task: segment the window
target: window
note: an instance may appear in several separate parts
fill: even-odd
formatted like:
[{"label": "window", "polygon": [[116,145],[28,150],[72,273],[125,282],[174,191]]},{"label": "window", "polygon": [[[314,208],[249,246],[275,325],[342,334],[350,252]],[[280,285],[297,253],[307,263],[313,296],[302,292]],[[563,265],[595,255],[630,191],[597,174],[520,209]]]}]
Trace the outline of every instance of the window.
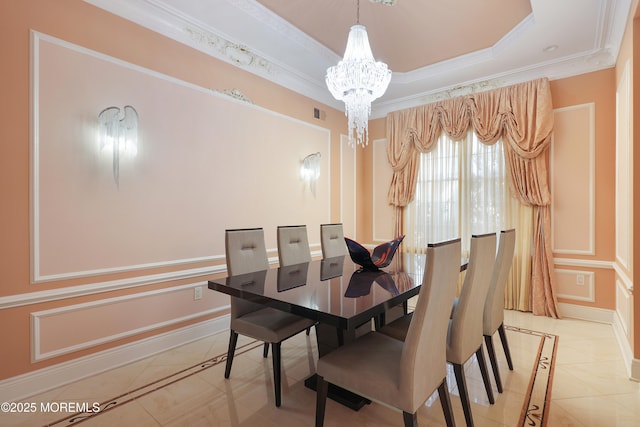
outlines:
[{"label": "window", "polygon": [[427,244],[462,237],[463,254],[468,256],[468,248],[471,235],[496,232],[502,229],[511,228],[514,223],[513,217],[518,202],[510,194],[501,140],[492,145],[486,145],[480,142],[471,130],[462,141],[453,141],[443,133],[433,151],[421,154],[418,177],[414,201],[405,210],[405,251],[424,252]]}]

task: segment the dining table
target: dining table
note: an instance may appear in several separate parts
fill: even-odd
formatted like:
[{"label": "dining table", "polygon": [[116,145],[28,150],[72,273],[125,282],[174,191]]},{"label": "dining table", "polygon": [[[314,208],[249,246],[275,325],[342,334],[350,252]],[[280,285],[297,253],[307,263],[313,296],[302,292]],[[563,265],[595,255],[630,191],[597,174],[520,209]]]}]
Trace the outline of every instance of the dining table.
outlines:
[{"label": "dining table", "polygon": [[[365,270],[347,256],[319,259],[304,263],[208,280],[208,288],[231,296],[296,314],[316,321],[316,336],[319,358],[372,330],[372,323],[379,326],[385,322],[385,316],[392,310],[398,311],[398,307],[406,307],[407,301],[418,294],[424,273],[426,255],[398,252],[387,267],[377,270]],[[330,385],[329,397],[355,410],[367,404],[368,400],[335,386]],[[305,381],[306,386],[315,390],[315,374]],[[466,267],[466,262],[462,259],[461,270]]]}]

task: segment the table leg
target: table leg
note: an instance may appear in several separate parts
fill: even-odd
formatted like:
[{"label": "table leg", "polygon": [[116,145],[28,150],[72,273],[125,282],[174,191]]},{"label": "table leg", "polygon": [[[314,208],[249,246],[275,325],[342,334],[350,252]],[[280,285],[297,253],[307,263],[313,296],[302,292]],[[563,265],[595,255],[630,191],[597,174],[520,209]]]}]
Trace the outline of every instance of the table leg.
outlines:
[{"label": "table leg", "polygon": [[[328,392],[327,397],[353,410],[357,411],[366,405],[371,403],[371,401],[359,395],[330,383],[328,385]],[[305,380],[305,386],[310,389],[317,391],[317,375],[315,374]]]}]

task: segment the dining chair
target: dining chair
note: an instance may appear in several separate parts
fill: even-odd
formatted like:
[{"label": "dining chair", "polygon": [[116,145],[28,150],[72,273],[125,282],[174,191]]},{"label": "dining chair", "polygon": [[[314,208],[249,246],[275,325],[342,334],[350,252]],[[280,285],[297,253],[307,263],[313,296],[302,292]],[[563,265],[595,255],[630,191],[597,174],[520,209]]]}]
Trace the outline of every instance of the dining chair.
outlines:
[{"label": "dining chair", "polygon": [[323,258],[330,258],[345,255],[348,253],[344,237],[343,226],[340,222],[335,224],[320,224],[321,244]]},{"label": "dining chair", "polygon": [[447,343],[447,360],[453,367],[467,426],[472,427],[473,423],[469,396],[464,375],[464,363],[475,354],[482,376],[487,395],[490,403],[495,403],[491,384],[482,347],[483,335],[483,312],[495,261],[496,253],[496,233],[473,235],[470,244],[470,253],[468,265],[462,288],[449,323],[449,327]]},{"label": "dining chair", "polygon": [[[280,267],[284,267],[304,263],[311,261],[311,256],[306,225],[294,225],[292,226],[278,226],[277,231],[277,240],[279,263]],[[306,335],[310,335],[310,326],[306,331]]]},{"label": "dining chair", "polygon": [[[312,326],[315,321],[280,310],[231,296],[230,337],[224,377],[229,378],[238,337],[241,334],[264,342],[263,356],[267,357],[269,345],[271,345],[272,351],[275,398],[275,404],[278,408],[281,404],[281,342]],[[243,229],[226,230],[225,235],[226,262],[228,275],[231,276],[265,270],[269,268],[263,228]]]},{"label": "dining chair", "polygon": [[307,229],[305,225],[296,225],[292,226],[278,226],[277,231],[277,241],[279,261],[281,267],[309,262],[311,261],[311,256],[307,233]]},{"label": "dining chair", "polygon": [[492,337],[498,330],[509,369],[513,371],[513,365],[504,327],[504,293],[514,254],[516,233],[515,229],[501,231],[496,258],[484,309],[483,318],[483,332],[485,344],[496,383],[499,394],[503,392],[502,384],[499,371]]},{"label": "dining chair", "polygon": [[316,371],[317,375],[316,427],[323,426],[329,382],[370,399],[403,411],[404,426],[418,426],[417,411],[437,388],[447,426],[455,426],[446,380],[446,349],[447,327],[450,309],[456,291],[461,251],[460,238],[452,241],[428,245],[425,268],[417,303],[404,342],[378,332],[371,332],[325,355],[318,360]]}]

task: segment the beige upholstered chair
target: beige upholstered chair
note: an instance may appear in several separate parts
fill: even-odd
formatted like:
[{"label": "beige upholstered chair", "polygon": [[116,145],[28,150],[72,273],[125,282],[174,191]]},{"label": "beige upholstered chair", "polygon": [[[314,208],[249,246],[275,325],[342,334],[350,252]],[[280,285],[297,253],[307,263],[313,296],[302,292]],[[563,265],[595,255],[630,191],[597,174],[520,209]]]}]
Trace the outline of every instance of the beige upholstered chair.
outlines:
[{"label": "beige upholstered chair", "polygon": [[343,224],[321,224],[320,228],[321,236],[321,243],[323,258],[330,258],[345,255],[348,253],[344,237],[343,228]]},{"label": "beige upholstered chair", "polygon": [[498,331],[507,361],[509,369],[513,371],[513,365],[504,328],[504,293],[514,254],[516,233],[514,229],[501,231],[499,245],[489,289],[484,309],[483,324],[483,331],[485,343],[494,375],[498,391],[502,393],[503,389],[492,338],[496,331]]},{"label": "beige upholstered chair", "polygon": [[[450,313],[449,330],[447,344],[447,361],[453,365],[455,375],[466,420],[468,426],[473,426],[470,404],[463,368],[464,363],[475,353],[477,357],[484,384],[490,403],[495,402],[482,349],[482,337],[483,311],[495,262],[496,234],[472,236],[470,257],[460,297],[455,299],[453,309]],[[411,320],[411,313],[383,327],[380,332],[400,340],[404,340]]]},{"label": "beige upholstered chair", "polygon": [[[241,334],[265,342],[263,356],[267,356],[269,345],[271,343],[274,375],[275,403],[278,408],[281,404],[281,374],[280,346],[282,341],[312,326],[314,321],[273,308],[243,300],[239,298],[231,297],[230,338],[225,371],[225,378],[229,378],[238,337]],[[237,275],[269,269],[263,228],[250,229],[226,230],[225,239],[227,270],[229,275]]]},{"label": "beige upholstered chair", "polygon": [[[277,229],[277,238],[279,262],[281,268],[282,267],[309,262],[311,261],[311,255],[308,240],[307,230],[305,225],[296,225],[294,226],[279,226]],[[310,327],[306,329],[306,334],[310,336]]]},{"label": "beige upholstered chair", "polygon": [[328,383],[332,383],[368,398],[396,408],[403,412],[405,426],[417,426],[417,411],[437,388],[448,427],[455,425],[446,382],[446,348],[447,324],[459,273],[461,246],[458,240],[428,246],[425,272],[419,296],[405,340],[401,341],[377,332],[371,332],[321,357],[317,365],[318,383],[317,390],[316,426],[323,426]]},{"label": "beige upholstered chair", "polygon": [[495,403],[492,389],[482,348],[482,338],[483,312],[495,260],[496,250],[496,233],[491,234],[475,235],[471,238],[469,262],[461,292],[449,323],[449,330],[447,344],[447,361],[452,364],[466,420],[467,426],[472,427],[473,421],[463,366],[466,361],[475,353],[482,375],[484,384],[490,403]]},{"label": "beige upholstered chair", "polygon": [[309,262],[311,261],[311,257],[306,226],[304,225],[297,225],[295,226],[279,226],[277,229],[277,238],[279,262],[281,267]]}]

